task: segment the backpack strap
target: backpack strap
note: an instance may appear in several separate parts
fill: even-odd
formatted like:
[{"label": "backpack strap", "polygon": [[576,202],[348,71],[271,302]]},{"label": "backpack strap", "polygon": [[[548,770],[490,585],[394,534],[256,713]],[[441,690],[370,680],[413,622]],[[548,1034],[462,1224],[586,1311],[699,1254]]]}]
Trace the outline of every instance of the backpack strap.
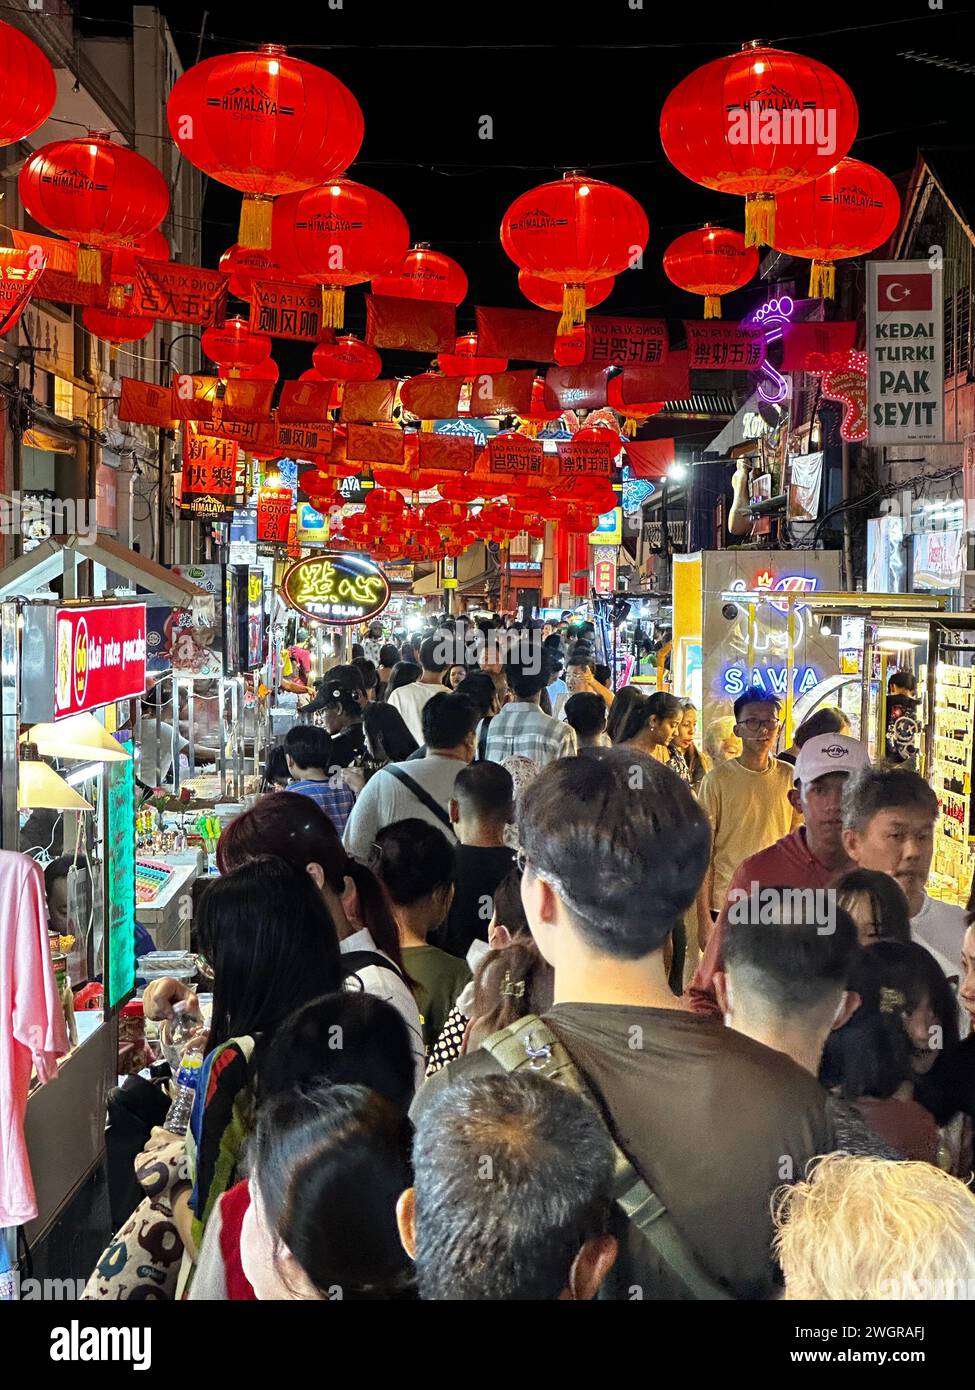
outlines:
[{"label": "backpack strap", "polygon": [[379,952],[366,949],[340,953],[340,963],[346,976],[357,975],[359,971],[370,966],[384,969],[392,973],[405,983],[402,974],[393,962]]},{"label": "backpack strap", "polygon": [[[637,1170],[610,1134],[615,1160],[613,1198],[620,1210],[661,1264],[685,1287],[691,1299],[712,1301],[730,1300],[732,1295],[702,1268],[661,1200]],[[564,1045],[544,1021],[536,1015],[528,1015],[482,1042],[481,1047],[492,1055],[506,1072],[533,1071],[576,1092],[591,1105],[605,1122],[601,1108]]]},{"label": "backpack strap", "polygon": [[393,777],[409,790],[433,815],[453,833],[453,827],[448,812],[421,786],[401,768],[393,765],[388,765],[382,770]]},{"label": "backpack strap", "polygon": [[486,751],[488,735],[491,722],[493,716],[488,715],[482,718],[480,732],[478,736],[477,751],[477,760],[482,761],[486,760]]}]

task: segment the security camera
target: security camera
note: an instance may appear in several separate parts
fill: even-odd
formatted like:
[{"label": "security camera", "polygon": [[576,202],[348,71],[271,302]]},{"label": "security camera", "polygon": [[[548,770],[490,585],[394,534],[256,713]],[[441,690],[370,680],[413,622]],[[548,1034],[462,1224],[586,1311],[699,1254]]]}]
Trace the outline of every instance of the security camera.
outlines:
[{"label": "security camera", "polygon": [[738,606],[734,603],[730,602],[723,605],[721,611],[723,617],[729,621],[733,621],[737,616],[739,611]]}]

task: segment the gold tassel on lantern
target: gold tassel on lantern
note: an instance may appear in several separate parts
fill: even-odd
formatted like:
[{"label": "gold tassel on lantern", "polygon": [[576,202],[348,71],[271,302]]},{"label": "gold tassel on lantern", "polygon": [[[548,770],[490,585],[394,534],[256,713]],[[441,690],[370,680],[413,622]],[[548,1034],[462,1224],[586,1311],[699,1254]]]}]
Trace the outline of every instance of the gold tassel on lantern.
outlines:
[{"label": "gold tassel on lantern", "polygon": [[126,305],[126,298],[125,287],[120,284],[116,285],[112,285],[109,292],[108,307],[115,310],[123,310]]},{"label": "gold tassel on lantern", "polygon": [[809,291],[810,297],[814,298],[831,299],[835,298],[835,263],[813,260],[811,265]]},{"label": "gold tassel on lantern", "polygon": [[238,243],[240,247],[252,249],[270,249],[272,242],[272,199],[258,195],[244,195],[239,222]]},{"label": "gold tassel on lantern", "polygon": [[573,329],[584,324],[586,310],[584,285],[566,284],[563,288],[563,302],[562,313],[557,332],[560,336],[572,334]]},{"label": "gold tassel on lantern", "polygon": [[430,419],[423,419],[421,422],[421,432],[428,433],[434,432],[434,420]]},{"label": "gold tassel on lantern", "polygon": [[744,234],[746,246],[754,246],[771,245],[775,224],[775,208],[774,195],[767,193],[746,194],[745,211],[745,230]]},{"label": "gold tassel on lantern", "polygon": [[529,438],[536,438],[540,429],[540,424],[532,420],[522,419],[519,417],[519,432]]},{"label": "gold tassel on lantern", "polygon": [[102,274],[101,253],[97,248],[85,246],[77,246],[77,277],[80,282],[98,284],[102,284]]},{"label": "gold tassel on lantern", "polygon": [[721,301],[719,296],[715,295],[706,295],[704,299],[704,320],[721,319]]},{"label": "gold tassel on lantern", "polygon": [[636,438],[639,422],[634,417],[625,417],[623,425],[623,433],[625,437],[632,439]]},{"label": "gold tassel on lantern", "polygon": [[119,344],[110,344],[109,355],[109,360],[112,365],[117,361],[119,349]]},{"label": "gold tassel on lantern", "polygon": [[341,328],[344,324],[344,288],[322,285],[322,323],[323,327]]}]

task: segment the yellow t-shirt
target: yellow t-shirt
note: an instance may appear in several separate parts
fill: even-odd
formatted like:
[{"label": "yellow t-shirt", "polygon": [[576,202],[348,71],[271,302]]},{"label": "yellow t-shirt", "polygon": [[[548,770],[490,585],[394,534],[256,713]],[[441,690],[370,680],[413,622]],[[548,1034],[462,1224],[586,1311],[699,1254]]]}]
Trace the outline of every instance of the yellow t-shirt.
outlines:
[{"label": "yellow t-shirt", "polygon": [[798,820],[787,796],[794,783],[795,770],[792,766],[773,758],[765,772],[755,772],[745,768],[736,758],[719,764],[704,776],[700,787],[699,798],[710,820],[713,834],[712,861],[714,870],[711,907],[718,912],[724,906],[729,882],[734,872],[745,859],[768,847],[791,832]]}]

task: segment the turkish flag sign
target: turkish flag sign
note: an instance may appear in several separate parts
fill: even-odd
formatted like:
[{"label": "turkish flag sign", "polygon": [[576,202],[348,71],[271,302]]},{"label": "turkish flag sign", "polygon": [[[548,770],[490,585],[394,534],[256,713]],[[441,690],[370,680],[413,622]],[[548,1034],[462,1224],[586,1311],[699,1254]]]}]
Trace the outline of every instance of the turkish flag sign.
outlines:
[{"label": "turkish flag sign", "polygon": [[933,305],[932,290],[932,277],[930,273],[881,274],[877,278],[877,311],[930,311]]}]

